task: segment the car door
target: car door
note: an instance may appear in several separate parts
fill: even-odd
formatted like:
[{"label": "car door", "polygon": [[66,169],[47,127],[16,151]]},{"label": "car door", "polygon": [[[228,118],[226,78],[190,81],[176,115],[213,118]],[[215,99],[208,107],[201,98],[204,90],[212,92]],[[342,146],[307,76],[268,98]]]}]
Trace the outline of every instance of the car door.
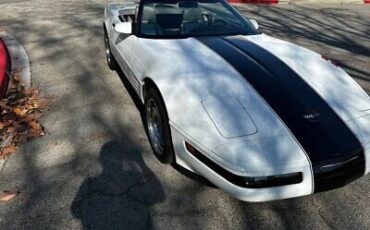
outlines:
[{"label": "car door", "polygon": [[[139,58],[139,53],[137,52],[138,40],[137,36],[133,34],[131,35],[117,33],[113,28],[111,36],[112,40],[116,49],[114,54],[118,63],[122,69],[126,76],[129,81],[137,93],[140,94],[140,87],[142,75],[144,71],[144,66]],[[122,22],[129,21],[130,18],[135,17],[130,10],[129,12],[121,12],[121,15],[119,17],[115,17],[112,21],[112,25],[113,27],[117,24]]]}]

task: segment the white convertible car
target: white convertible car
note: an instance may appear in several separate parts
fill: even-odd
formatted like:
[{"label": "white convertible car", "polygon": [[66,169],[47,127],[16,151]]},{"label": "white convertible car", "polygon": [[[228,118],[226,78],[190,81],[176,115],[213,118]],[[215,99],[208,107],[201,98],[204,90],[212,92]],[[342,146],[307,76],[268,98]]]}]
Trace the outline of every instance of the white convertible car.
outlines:
[{"label": "white convertible car", "polygon": [[145,106],[147,133],[155,155],[163,163],[177,164],[202,176],[240,200],[252,202],[266,201],[297,197],[341,187],[361,177],[370,172],[370,99],[366,92],[347,74],[333,62],[310,50],[269,36],[260,32],[256,21],[245,18],[224,0],[143,0],[139,2],[111,3],[105,7],[104,25],[107,61],[111,69],[121,68]]}]

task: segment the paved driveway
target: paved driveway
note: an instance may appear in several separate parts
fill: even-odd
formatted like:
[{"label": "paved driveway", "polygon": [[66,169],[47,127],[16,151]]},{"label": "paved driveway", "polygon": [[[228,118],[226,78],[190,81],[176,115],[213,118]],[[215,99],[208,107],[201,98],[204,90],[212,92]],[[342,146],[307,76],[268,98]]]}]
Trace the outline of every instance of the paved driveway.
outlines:
[{"label": "paved driveway", "polygon": [[0,4],[9,4],[22,2],[33,1],[31,0],[0,0]]},{"label": "paved driveway", "polygon": [[[47,133],[45,137],[33,141],[22,147],[18,154],[9,159],[0,175],[0,190],[6,190],[18,185],[23,191],[11,204],[0,204],[0,229],[69,229],[73,228],[130,229],[143,229],[151,227],[157,229],[261,229],[279,228],[344,229],[368,229],[370,225],[370,176],[366,177],[342,189],[302,198],[259,204],[250,204],[237,201],[221,190],[211,187],[185,176],[177,170],[160,164],[153,156],[143,128],[138,101],[122,75],[108,69],[105,62],[101,27],[104,1],[88,0],[36,0],[0,5],[0,27],[5,27],[22,41],[29,52],[32,68],[33,84],[38,86],[46,93],[55,95],[56,101],[43,120]],[[370,22],[370,9],[367,5],[349,6],[307,7],[280,6],[250,7],[240,8],[244,13],[259,21],[264,32],[295,42],[338,60],[366,90],[370,93],[370,44],[369,40]]]}]

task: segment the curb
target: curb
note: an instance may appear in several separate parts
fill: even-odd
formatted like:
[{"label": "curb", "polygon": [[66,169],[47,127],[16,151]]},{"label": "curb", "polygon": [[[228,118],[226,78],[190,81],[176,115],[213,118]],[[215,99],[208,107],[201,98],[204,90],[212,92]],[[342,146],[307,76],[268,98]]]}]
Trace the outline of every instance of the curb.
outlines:
[{"label": "curb", "polygon": [[[5,46],[3,47],[7,50],[7,54],[9,58],[8,62],[10,65],[10,73],[14,73],[18,74],[20,82],[28,89],[31,88],[31,72],[29,58],[26,50],[22,44],[9,33],[5,31],[0,31],[0,40]],[[5,160],[0,160],[0,173],[1,173],[6,164],[8,158],[3,159]],[[0,141],[0,146],[5,146],[11,137],[10,135],[9,138],[1,143]]]},{"label": "curb", "polygon": [[227,0],[232,4],[236,5],[251,4],[265,4],[269,5],[276,4],[287,4],[298,5],[319,4],[342,4],[340,5],[347,4],[370,4],[370,0],[325,0],[327,1],[319,0]]},{"label": "curb", "polygon": [[31,86],[31,72],[29,58],[27,52],[25,48],[14,36],[9,33],[5,31],[1,31],[0,34],[0,39],[4,42],[5,46],[8,51],[10,60],[11,68],[11,73],[16,73],[19,77],[21,82],[25,87],[26,88],[30,88]]}]

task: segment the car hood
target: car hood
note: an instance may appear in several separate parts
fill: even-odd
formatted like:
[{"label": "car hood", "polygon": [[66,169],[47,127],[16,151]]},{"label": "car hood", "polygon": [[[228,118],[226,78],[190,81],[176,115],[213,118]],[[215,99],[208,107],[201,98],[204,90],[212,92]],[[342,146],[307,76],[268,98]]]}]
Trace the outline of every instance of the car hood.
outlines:
[{"label": "car hood", "polygon": [[341,68],[331,63],[331,61],[324,58],[319,54],[300,46],[284,41],[265,35],[260,35],[256,36],[244,36],[245,39],[254,43],[263,48],[274,55],[279,58],[291,68],[319,94],[344,121],[348,121],[363,116],[368,113],[370,113],[370,99],[366,92]]}]

